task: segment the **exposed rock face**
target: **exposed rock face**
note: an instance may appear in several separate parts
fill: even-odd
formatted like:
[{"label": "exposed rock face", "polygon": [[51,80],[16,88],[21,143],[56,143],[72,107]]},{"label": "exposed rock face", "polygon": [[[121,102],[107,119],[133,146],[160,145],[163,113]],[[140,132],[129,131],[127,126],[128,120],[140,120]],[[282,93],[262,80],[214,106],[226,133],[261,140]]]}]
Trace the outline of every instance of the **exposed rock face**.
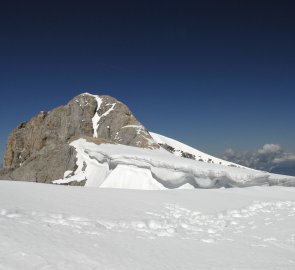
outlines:
[{"label": "exposed rock face", "polygon": [[59,107],[49,112],[41,112],[29,121],[21,124],[13,131],[9,137],[6,151],[4,159],[4,167],[0,172],[0,179],[28,180],[48,183],[63,177],[65,171],[74,170],[76,157],[75,149],[68,145],[75,138],[79,138],[83,137],[104,140],[109,142],[154,149],[159,147],[141,123],[135,118],[126,105],[109,96],[96,96],[86,93],[73,98],[67,105]]},{"label": "exposed rock face", "polygon": [[145,127],[135,118],[126,105],[109,96],[101,96],[101,104],[97,111],[99,118],[98,126],[94,135],[94,137],[106,139],[116,143],[133,146],[152,149],[159,148],[159,146],[152,138]]},{"label": "exposed rock face", "polygon": [[[173,154],[174,152],[175,154],[175,148],[167,144],[165,144],[159,143],[160,146],[166,150]],[[181,151],[180,150],[181,156],[182,157],[190,159],[196,160],[196,159],[195,155],[192,154],[187,152]]]}]

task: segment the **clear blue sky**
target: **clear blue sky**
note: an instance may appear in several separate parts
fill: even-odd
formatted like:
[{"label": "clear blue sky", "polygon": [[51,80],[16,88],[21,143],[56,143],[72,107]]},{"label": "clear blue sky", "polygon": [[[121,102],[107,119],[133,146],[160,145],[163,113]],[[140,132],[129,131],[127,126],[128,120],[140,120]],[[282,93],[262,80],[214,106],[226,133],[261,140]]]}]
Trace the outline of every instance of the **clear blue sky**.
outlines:
[{"label": "clear blue sky", "polygon": [[0,154],[2,157],[8,133],[21,122],[29,119],[41,110],[48,110],[66,103],[73,97],[82,92],[111,95],[127,104],[140,121],[150,130],[176,138],[208,153],[218,154],[228,147],[243,150],[252,150],[266,143],[280,143],[286,150],[295,151],[295,15],[295,8],[291,1],[225,1],[211,1],[177,2],[169,1],[106,2],[96,1],[96,4],[84,1],[77,5],[73,3],[32,3],[24,1],[0,5],[0,87],[1,91],[0,112],[1,117]]}]

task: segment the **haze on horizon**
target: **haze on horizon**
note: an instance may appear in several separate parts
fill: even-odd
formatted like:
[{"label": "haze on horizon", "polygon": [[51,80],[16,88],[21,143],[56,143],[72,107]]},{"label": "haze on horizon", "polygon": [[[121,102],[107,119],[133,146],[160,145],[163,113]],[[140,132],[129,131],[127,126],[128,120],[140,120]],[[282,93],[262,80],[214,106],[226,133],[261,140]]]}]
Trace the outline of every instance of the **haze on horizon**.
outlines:
[{"label": "haze on horizon", "polygon": [[2,160],[8,134],[21,122],[28,120],[42,110],[46,111],[63,104],[82,92],[111,95],[127,104],[135,115],[148,129],[179,140],[205,152],[221,156],[226,149],[232,149],[233,153],[242,152],[233,156],[226,152],[227,158],[250,160],[248,151],[252,152],[251,157],[257,157],[266,145],[278,145],[279,150],[269,162],[286,157],[291,164],[295,164],[294,151],[295,127],[293,123],[295,92],[295,32],[294,6],[291,2],[267,1],[230,1],[225,4],[218,1],[212,1],[177,4],[172,2],[126,3],[84,3],[80,5],[73,3],[8,3],[2,4],[0,13],[1,29],[0,55],[1,119],[0,156]]}]

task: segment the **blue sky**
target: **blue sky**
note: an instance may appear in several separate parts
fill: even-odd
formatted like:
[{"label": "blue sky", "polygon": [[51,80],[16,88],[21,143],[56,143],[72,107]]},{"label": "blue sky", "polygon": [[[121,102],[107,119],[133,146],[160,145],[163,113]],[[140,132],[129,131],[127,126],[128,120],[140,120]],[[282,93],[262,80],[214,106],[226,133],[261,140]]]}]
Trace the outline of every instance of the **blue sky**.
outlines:
[{"label": "blue sky", "polygon": [[295,107],[295,31],[294,6],[288,1],[281,3],[277,1],[229,1],[225,4],[220,1],[189,2],[180,4],[165,1],[133,3],[121,2],[70,4],[43,4],[17,3],[4,5],[0,12],[0,85],[1,93],[0,110],[1,120],[0,155],[2,157],[8,133],[21,122],[29,119],[42,110],[48,110],[66,103],[73,97],[82,92],[111,95],[127,104],[139,120],[150,130],[175,138],[211,154],[221,154],[226,147],[244,151],[253,150],[267,143],[279,144],[288,151],[295,152],[295,127],[294,123]]}]

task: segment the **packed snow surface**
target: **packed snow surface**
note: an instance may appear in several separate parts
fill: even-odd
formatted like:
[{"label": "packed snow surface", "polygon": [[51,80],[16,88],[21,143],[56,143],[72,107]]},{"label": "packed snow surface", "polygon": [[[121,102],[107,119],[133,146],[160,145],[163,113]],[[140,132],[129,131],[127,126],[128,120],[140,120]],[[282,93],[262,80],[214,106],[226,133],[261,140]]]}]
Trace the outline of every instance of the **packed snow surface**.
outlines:
[{"label": "packed snow surface", "polygon": [[77,155],[77,169],[73,172],[66,172],[63,179],[54,180],[55,184],[66,184],[76,180],[78,182],[86,180],[85,186],[91,186],[107,188],[117,188],[138,189],[155,190],[179,188],[187,189],[192,188],[239,187],[243,187],[257,185],[278,185],[295,186],[295,177],[272,174],[246,168],[241,168],[203,162],[176,156],[163,149],[150,150],[141,148],[115,144],[96,144],[88,142],[84,139],[79,139],[69,144],[76,149]]},{"label": "packed snow surface", "polygon": [[154,191],[88,188],[42,184],[23,182],[0,181],[0,270],[30,270],[34,269],[59,270],[69,269],[74,270],[106,269],[119,270],[162,270],[229,269],[295,269],[295,189],[290,187],[257,187],[222,189],[168,190]]}]

